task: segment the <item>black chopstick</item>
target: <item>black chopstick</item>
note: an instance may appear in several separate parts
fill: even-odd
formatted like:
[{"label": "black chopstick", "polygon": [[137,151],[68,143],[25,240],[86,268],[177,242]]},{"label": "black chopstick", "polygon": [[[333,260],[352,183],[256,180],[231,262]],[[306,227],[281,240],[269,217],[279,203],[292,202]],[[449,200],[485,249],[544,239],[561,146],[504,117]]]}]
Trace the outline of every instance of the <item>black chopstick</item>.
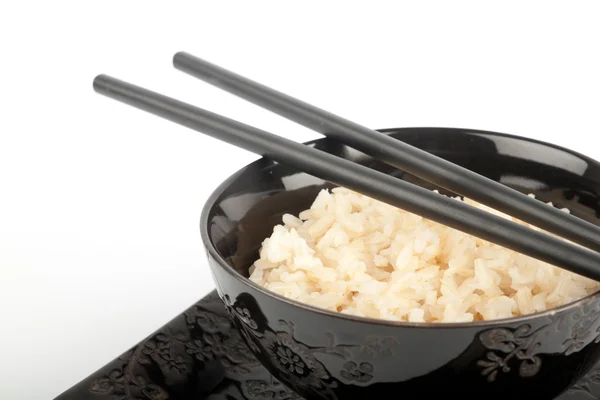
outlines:
[{"label": "black chopstick", "polygon": [[600,281],[600,255],[587,249],[534,230],[415,185],[344,159],[224,117],[168,97],[105,75],[100,75],[94,79],[93,86],[96,92],[200,132],[281,163],[287,164],[307,173],[456,229],[595,280]]},{"label": "black chopstick", "polygon": [[341,142],[433,184],[474,200],[552,233],[594,250],[600,251],[600,228],[593,224],[552,207],[495,181],[422,150],[296,99],[184,52],[174,55],[173,63],[176,68],[215,86],[297,123]]}]

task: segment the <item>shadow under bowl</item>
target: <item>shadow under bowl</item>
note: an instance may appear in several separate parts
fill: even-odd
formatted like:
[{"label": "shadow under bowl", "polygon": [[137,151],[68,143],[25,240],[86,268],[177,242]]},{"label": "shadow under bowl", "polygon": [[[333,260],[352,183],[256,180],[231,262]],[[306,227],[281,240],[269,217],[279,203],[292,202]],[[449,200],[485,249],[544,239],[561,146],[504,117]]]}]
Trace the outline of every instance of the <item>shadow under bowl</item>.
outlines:
[{"label": "shadow under bowl", "polygon": [[[320,190],[334,185],[287,166],[265,159],[260,159],[237,172],[216,189],[204,207],[201,220],[201,232],[215,283],[229,313],[251,350],[273,375],[302,396],[309,399],[347,399],[394,395],[409,399],[439,395],[494,399],[553,399],[582,377],[600,357],[600,292],[554,310],[515,318],[481,322],[448,324],[406,323],[347,316],[305,305],[274,294],[248,280],[248,269],[256,259],[262,242],[285,213],[297,214],[309,207]],[[381,130],[386,134],[526,193],[533,193],[543,202],[552,202],[558,208],[566,207],[577,217],[597,224],[600,213],[600,163],[578,153],[543,142],[500,133],[454,128],[401,128]],[[330,139],[319,139],[307,145],[442,193],[452,194]]]}]

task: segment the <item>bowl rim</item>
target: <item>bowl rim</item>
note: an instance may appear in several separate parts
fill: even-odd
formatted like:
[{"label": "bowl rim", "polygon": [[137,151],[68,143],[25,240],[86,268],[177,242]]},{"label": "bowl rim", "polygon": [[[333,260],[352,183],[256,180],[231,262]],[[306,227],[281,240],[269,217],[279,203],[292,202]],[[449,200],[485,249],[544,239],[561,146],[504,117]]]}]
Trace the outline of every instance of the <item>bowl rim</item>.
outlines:
[{"label": "bowl rim", "polygon": [[[504,326],[508,324],[526,323],[532,320],[556,315],[581,307],[600,297],[600,290],[574,301],[561,306],[534,313],[513,317],[490,320],[465,322],[418,322],[398,321],[350,315],[321,308],[287,298],[271,291],[259,285],[245,277],[238,272],[222,258],[210,239],[208,231],[208,216],[216,201],[229,186],[245,171],[258,163],[264,162],[266,158],[262,157],[257,160],[251,162],[231,175],[215,188],[205,202],[201,213],[200,224],[201,238],[205,247],[209,254],[223,270],[243,284],[276,301],[329,317],[366,324],[393,327],[436,329],[481,328],[491,328]],[[394,133],[405,130],[440,131],[445,131],[449,133],[462,133],[518,139],[526,142],[539,144],[569,153],[593,164],[600,166],[600,162],[580,153],[561,146],[540,140],[517,135],[477,129],[444,127],[412,126],[414,127],[383,128],[374,130],[386,134]],[[325,136],[302,143],[309,146],[324,140]],[[213,276],[213,281],[217,280]]]}]

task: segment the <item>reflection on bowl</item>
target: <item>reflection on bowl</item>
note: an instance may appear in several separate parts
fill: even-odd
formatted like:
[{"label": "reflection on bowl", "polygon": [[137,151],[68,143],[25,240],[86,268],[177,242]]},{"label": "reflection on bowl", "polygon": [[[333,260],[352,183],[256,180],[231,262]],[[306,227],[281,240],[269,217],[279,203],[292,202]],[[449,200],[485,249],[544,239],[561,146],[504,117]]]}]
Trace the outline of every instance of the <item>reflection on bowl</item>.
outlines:
[{"label": "reflection on bowl", "polygon": [[[217,290],[225,302],[229,313],[250,348],[275,377],[306,398],[341,399],[387,396],[393,390],[402,398],[424,398],[440,394],[474,398],[553,399],[584,375],[600,356],[600,294],[594,294],[574,303],[549,311],[516,318],[474,323],[415,324],[353,317],[304,305],[271,293],[247,280],[248,269],[257,258],[260,245],[285,213],[297,214],[310,206],[319,191],[332,185],[287,166],[261,159],[238,172],[221,185],[209,199],[203,211],[201,229]],[[548,144],[519,137],[480,131],[442,128],[403,128],[383,130],[387,134],[526,193],[533,193],[541,200],[569,210],[578,217],[596,223],[599,213],[600,164],[582,155]],[[308,145],[446,194],[451,194],[329,139],[313,141]]]}]

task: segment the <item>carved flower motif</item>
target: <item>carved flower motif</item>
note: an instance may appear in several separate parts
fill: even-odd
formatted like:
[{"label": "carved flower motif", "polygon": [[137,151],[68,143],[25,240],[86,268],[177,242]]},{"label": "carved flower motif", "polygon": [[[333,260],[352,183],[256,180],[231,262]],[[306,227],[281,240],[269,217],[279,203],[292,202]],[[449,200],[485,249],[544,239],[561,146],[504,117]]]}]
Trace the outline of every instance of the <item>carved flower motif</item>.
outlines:
[{"label": "carved flower motif", "polygon": [[324,383],[329,377],[325,369],[320,362],[316,359],[307,346],[297,342],[287,332],[280,332],[276,333],[271,333],[266,337],[267,343],[265,351],[274,367],[281,372],[286,381],[297,387],[307,387],[312,389],[324,387]]},{"label": "carved flower motif", "polygon": [[[565,355],[570,355],[581,350],[588,344],[590,336],[593,333],[595,324],[598,320],[600,316],[600,311],[595,311],[587,315],[580,316],[576,314],[577,322],[572,326],[570,338],[565,341],[564,344],[566,346]],[[600,338],[600,337],[596,337],[597,342]]]},{"label": "carved flower motif", "polygon": [[100,394],[111,394],[122,389],[126,382],[126,379],[122,371],[118,370],[113,370],[108,373],[105,377],[102,377],[94,381],[90,389],[92,392]]},{"label": "carved flower motif", "polygon": [[227,294],[224,297],[225,306],[230,317],[234,320],[238,321],[240,325],[247,328],[252,335],[261,337],[265,330],[269,330],[267,318],[263,314],[255,298],[248,293],[243,293],[238,296],[234,303]]},{"label": "carved flower motif", "polygon": [[161,369],[166,372],[178,375],[182,375],[186,372],[188,368],[185,361],[183,357],[179,355],[168,354],[162,357],[161,361],[159,364]]},{"label": "carved flower motif", "polygon": [[242,389],[242,391],[247,399],[248,398],[259,400],[302,400],[303,398],[298,394],[292,391],[278,381],[276,380],[270,383],[262,380],[249,380],[244,382]]},{"label": "carved flower motif", "polygon": [[191,342],[186,344],[186,353],[192,355],[198,360],[207,363],[214,361],[219,360],[225,369],[227,376],[236,379],[251,372],[251,369],[260,365],[254,354],[250,351],[236,330],[232,330],[229,335],[214,334],[204,333],[201,339],[197,339]]},{"label": "carved flower motif", "polygon": [[[186,336],[182,333],[173,333],[168,331],[164,333],[157,334],[154,338],[147,341],[144,345],[142,352],[145,355],[153,359],[163,371],[169,373],[177,375],[182,375],[186,373],[188,369],[187,361],[182,356],[177,354],[175,347],[175,343],[179,343],[186,340]],[[144,360],[140,360],[143,364]]]},{"label": "carved flower motif", "polygon": [[344,364],[341,373],[340,373],[343,378],[349,381],[354,381],[358,382],[363,383],[370,381],[373,377],[372,372],[373,372],[373,368],[372,364],[365,362],[361,362],[360,364],[350,361]]},{"label": "carved flower motif", "polygon": [[234,307],[234,310],[239,320],[246,325],[251,329],[254,330],[258,329],[258,327],[257,323],[253,320],[250,314],[250,311],[246,308],[238,307]]},{"label": "carved flower motif", "polygon": [[162,356],[169,353],[172,346],[172,342],[164,335],[159,334],[155,338],[150,340],[145,343],[142,353],[149,356]]},{"label": "carved flower motif", "polygon": [[[117,369],[111,371],[105,376],[98,379],[91,384],[90,392],[101,395],[110,395],[111,400],[168,400],[168,394],[165,390],[154,384],[147,384],[145,379],[142,376],[130,377],[129,380],[123,370]],[[137,396],[134,392],[141,395],[143,397]],[[123,367],[127,369],[127,364]]]},{"label": "carved flower motif", "polygon": [[187,370],[187,366],[183,357],[179,355],[174,356],[170,355],[164,358],[165,363],[160,367],[168,372],[179,375],[185,373]]},{"label": "carved flower motif", "polygon": [[194,355],[199,361],[208,362],[217,359],[219,356],[227,353],[227,349],[224,345],[220,335],[216,334],[204,333],[201,339],[197,339],[186,345],[186,352],[191,355]]},{"label": "carved flower motif", "polygon": [[502,328],[493,329],[483,332],[480,336],[480,340],[483,346],[490,351],[486,355],[486,359],[478,361],[477,364],[481,369],[481,375],[486,377],[488,382],[493,382],[497,379],[499,370],[505,373],[511,372],[510,363],[517,359],[519,375],[524,378],[535,376],[541,368],[542,363],[541,359],[537,356],[539,347],[540,334],[547,326],[534,330],[528,325],[524,325],[514,330]]},{"label": "carved flower motif", "polygon": [[506,364],[505,365],[504,359],[500,357],[493,352],[488,352],[486,355],[486,360],[482,360],[478,361],[477,365],[483,368],[481,375],[486,376],[488,381],[488,382],[492,382],[496,379],[499,369],[506,373],[510,371],[510,367]]},{"label": "carved flower motif", "polygon": [[187,312],[186,313],[186,318],[188,323],[200,327],[204,332],[215,333],[219,333],[228,332],[231,328],[231,323],[229,319],[223,316],[195,307]]},{"label": "carved flower motif", "polygon": [[169,399],[169,395],[164,389],[159,386],[155,384],[150,383],[141,390],[143,395],[150,400],[165,400]]}]

